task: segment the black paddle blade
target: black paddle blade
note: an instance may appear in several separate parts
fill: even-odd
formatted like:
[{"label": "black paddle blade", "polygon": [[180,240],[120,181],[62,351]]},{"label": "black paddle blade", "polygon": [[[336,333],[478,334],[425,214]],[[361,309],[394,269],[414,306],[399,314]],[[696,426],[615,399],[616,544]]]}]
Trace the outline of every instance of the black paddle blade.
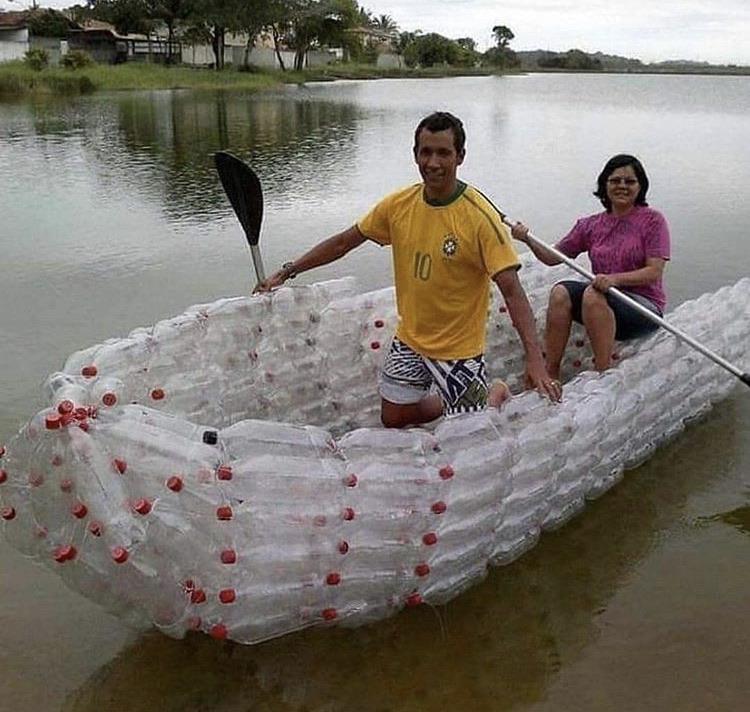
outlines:
[{"label": "black paddle blade", "polygon": [[227,152],[220,151],[214,154],[215,163],[223,187],[236,214],[244,230],[249,246],[257,245],[260,237],[260,231],[263,214],[263,199],[260,181],[254,171],[245,163],[233,155]]}]

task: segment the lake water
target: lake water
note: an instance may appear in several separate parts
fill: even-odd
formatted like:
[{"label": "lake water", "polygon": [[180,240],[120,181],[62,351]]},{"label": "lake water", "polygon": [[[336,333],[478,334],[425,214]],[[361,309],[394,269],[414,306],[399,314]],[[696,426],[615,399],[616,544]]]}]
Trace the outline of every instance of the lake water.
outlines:
[{"label": "lake water", "polygon": [[[621,151],[641,156],[651,179],[650,201],[670,220],[674,255],[666,279],[672,305],[750,274],[748,245],[750,165],[750,77],[534,75],[530,76],[334,83],[296,87],[269,94],[164,92],[105,94],[75,100],[0,104],[0,444],[43,405],[40,383],[70,352],[185,310],[186,305],[247,292],[255,281],[245,241],[212,169],[212,152],[227,148],[253,163],[264,185],[265,213],[261,244],[268,272],[320,239],[350,224],[387,191],[419,179],[410,154],[414,127],[422,115],[439,108],[456,112],[468,127],[467,157],[461,174],[546,240],[559,238],[579,216],[599,209],[590,191],[605,159]],[[310,631],[253,647],[223,645],[202,637],[176,642],[156,633],[137,635],[0,542],[0,710],[348,710],[722,710],[746,707],[750,681],[750,393],[738,387],[733,396],[558,533],[545,535],[536,549],[442,609],[420,608],[366,629]],[[316,274],[315,279],[354,273],[365,290],[391,283],[388,251],[369,246]]]}]

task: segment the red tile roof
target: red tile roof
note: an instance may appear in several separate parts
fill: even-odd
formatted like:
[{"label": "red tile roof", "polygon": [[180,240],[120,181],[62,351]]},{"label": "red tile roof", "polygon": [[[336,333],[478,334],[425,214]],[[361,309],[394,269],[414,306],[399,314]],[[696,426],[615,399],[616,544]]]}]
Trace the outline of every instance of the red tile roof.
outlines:
[{"label": "red tile roof", "polygon": [[27,21],[28,13],[24,11],[10,11],[8,12],[0,12],[0,29],[22,29],[28,26],[28,22]]}]

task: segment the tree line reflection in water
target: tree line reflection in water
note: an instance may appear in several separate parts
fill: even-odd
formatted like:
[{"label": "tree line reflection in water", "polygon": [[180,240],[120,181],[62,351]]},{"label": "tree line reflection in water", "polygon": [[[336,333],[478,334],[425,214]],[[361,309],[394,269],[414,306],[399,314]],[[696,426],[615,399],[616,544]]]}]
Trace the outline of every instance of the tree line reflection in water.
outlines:
[{"label": "tree line reflection in water", "polygon": [[289,191],[289,176],[299,177],[296,190],[324,182],[326,174],[353,158],[356,148],[356,126],[361,110],[351,103],[310,100],[303,89],[294,88],[265,95],[244,93],[167,91],[161,92],[130,92],[120,95],[98,96],[62,106],[54,102],[32,105],[34,130],[42,140],[54,141],[56,136],[79,134],[81,146],[101,190],[110,195],[121,193],[125,187],[146,202],[158,201],[169,220],[204,222],[231,212],[215,172],[212,155],[218,150],[230,150],[255,168],[261,178],[265,193],[282,200]]}]

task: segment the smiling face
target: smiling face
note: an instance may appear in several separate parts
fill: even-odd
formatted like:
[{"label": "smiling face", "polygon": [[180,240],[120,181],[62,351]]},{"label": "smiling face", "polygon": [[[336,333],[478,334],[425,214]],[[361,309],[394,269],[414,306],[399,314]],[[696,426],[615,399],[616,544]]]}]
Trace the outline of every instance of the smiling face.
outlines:
[{"label": "smiling face", "polygon": [[629,212],[634,206],[640,190],[639,182],[632,165],[627,165],[616,169],[608,176],[606,184],[606,192],[612,206],[612,212],[619,215]]},{"label": "smiling face", "polygon": [[424,183],[426,196],[433,200],[444,200],[449,198],[455,191],[457,183],[456,179],[457,169],[464,159],[465,151],[458,152],[455,147],[454,131],[450,129],[432,132],[424,128],[419,133],[417,144],[414,150],[415,160]]}]

